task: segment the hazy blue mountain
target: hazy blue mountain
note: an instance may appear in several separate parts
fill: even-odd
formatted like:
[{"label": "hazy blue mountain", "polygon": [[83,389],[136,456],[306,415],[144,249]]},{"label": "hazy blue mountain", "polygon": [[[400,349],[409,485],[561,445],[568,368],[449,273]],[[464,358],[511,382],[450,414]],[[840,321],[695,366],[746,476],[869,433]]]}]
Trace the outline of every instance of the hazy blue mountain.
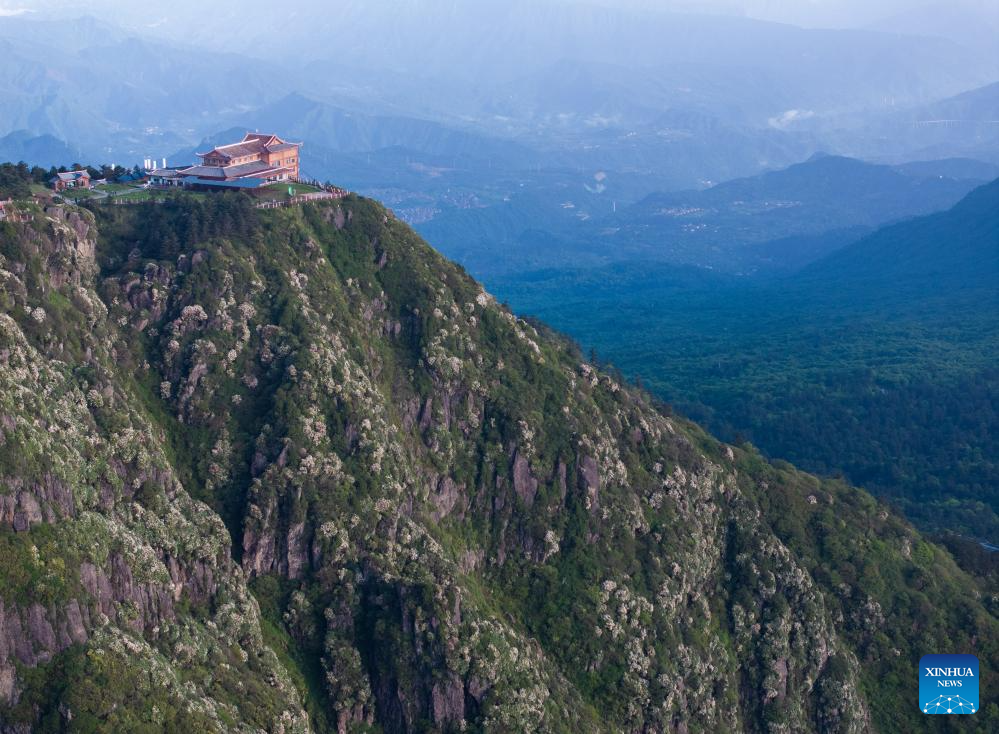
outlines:
[{"label": "hazy blue mountain", "polygon": [[[783,169],[721,183],[705,190],[654,195],[629,210],[624,217],[662,216],[661,207],[676,206],[724,207],[745,206],[748,213],[757,214],[756,209],[780,211],[788,208],[809,207],[810,219],[816,229],[825,229],[828,223],[845,224],[850,223],[873,224],[927,210],[939,209],[937,198],[944,190],[956,200],[969,190],[955,178],[945,177],[943,185],[936,183],[933,176],[918,175],[915,169],[876,164],[839,156],[817,155],[809,160]],[[964,189],[960,195],[952,193]]]},{"label": "hazy blue mountain", "polygon": [[[793,270],[829,252],[867,229],[898,219],[950,207],[981,181],[927,175],[842,157],[817,156],[806,162],[775,171],[720,184],[707,189],[655,194],[634,205],[588,224],[587,249],[604,252],[615,259],[654,259],[744,273]],[[825,236],[830,232],[850,229],[844,236]]]},{"label": "hazy blue mountain", "polygon": [[832,121],[831,127],[815,132],[838,150],[851,152],[855,155],[898,160],[968,157],[998,163],[999,157],[999,81],[923,105],[918,105],[872,118]]},{"label": "hazy blue mountain", "polygon": [[[995,296],[999,291],[999,179],[973,191],[949,211],[896,224],[841,249],[803,270],[793,282],[794,287],[836,293],[837,300],[852,296],[858,303],[887,300],[900,304],[914,303],[917,309],[922,297],[967,298],[980,288]],[[985,299],[980,307],[995,312],[999,307],[999,301]]]},{"label": "hazy blue mountain", "polygon": [[992,84],[965,92],[920,108],[918,114],[925,122],[942,121],[959,121],[973,123],[995,123],[999,118],[999,81]]},{"label": "hazy blue mountain", "polygon": [[915,161],[894,166],[895,170],[911,175],[923,177],[944,177],[949,178],[988,181],[999,177],[999,163],[989,162],[967,158],[948,158],[928,161]]},{"label": "hazy blue mountain", "polygon": [[[848,112],[859,116],[932,101],[994,80],[999,72],[988,60],[947,40],[857,31],[820,31],[745,19],[521,0],[454,5],[446,0],[418,0],[387,7],[376,3],[346,2],[331,15],[325,3],[305,2],[286,9],[284,30],[279,35],[257,27],[256,3],[213,3],[213,16],[226,19],[224,35],[199,22],[201,4],[176,2],[157,20],[117,3],[113,23],[132,23],[128,33],[94,20],[40,22],[24,18],[0,18],[0,37],[22,38],[35,52],[8,54],[1,65],[15,66],[21,56],[44,66],[50,107],[67,96],[53,80],[68,75],[90,102],[70,95],[66,103],[70,111],[91,110],[97,118],[108,117],[116,129],[155,126],[195,139],[236,112],[257,109],[295,91],[328,100],[355,101],[363,112],[427,119],[503,135],[572,132],[587,134],[604,129],[640,134],[653,131],[657,114],[694,112],[735,128],[784,130],[803,125],[807,131],[826,116]],[[203,127],[200,112],[215,118],[213,127]],[[38,129],[23,127],[72,139],[62,130]],[[134,41],[156,33],[170,40]],[[107,68],[110,60],[129,59],[116,69]],[[169,32],[173,25],[185,25],[185,35]],[[92,8],[109,18],[108,6]]]},{"label": "hazy blue mountain", "polygon": [[479,89],[483,113],[506,119],[522,119],[557,130],[566,129],[617,127],[636,129],[662,125],[660,118],[665,112],[685,111],[735,124],[766,128],[771,117],[802,103],[795,87],[789,84],[782,70],[675,61],[666,65],[632,66],[595,61],[588,58],[565,58],[489,89]]},{"label": "hazy blue mountain", "polygon": [[61,18],[38,17],[34,14],[12,15],[0,15],[0,38],[15,40],[25,45],[24,49],[33,50],[32,57],[38,59],[48,58],[56,48],[63,54],[74,55],[88,48],[104,46],[125,40],[129,35],[114,23],[101,20],[91,15],[81,13],[77,17]]},{"label": "hazy blue mountain", "polygon": [[969,47],[977,49],[991,57],[994,62],[999,62],[999,46],[995,43],[999,34],[999,6],[991,0],[944,0],[932,2],[912,3],[911,7],[882,19],[870,25],[870,29],[911,35],[943,37]]},{"label": "hazy blue mountain", "polygon": [[[421,75],[476,80],[475,88],[502,89],[504,95],[491,95],[487,104],[449,92],[444,97],[423,93],[420,102],[435,109],[458,111],[486,125],[507,126],[526,115],[530,122],[564,121],[579,126],[610,123],[626,128],[637,128],[648,115],[646,107],[725,110],[740,121],[748,117],[756,126],[785,126],[794,121],[820,120],[824,115],[848,112],[864,115],[928,101],[993,80],[997,71],[977,55],[945,40],[845,31],[813,31],[743,19],[653,13],[604,8],[583,9],[540,3],[462,6],[428,12],[434,3],[416,3],[392,19],[367,18],[377,10],[359,11],[359,27],[370,30],[338,43],[352,60],[365,59],[370,68],[392,67],[377,46],[360,47],[362,38],[393,36],[392,54],[425,60]],[[448,48],[412,49],[415,39],[433,35],[430,29],[406,35],[403,30],[420,29],[430,21],[445,28],[467,26],[472,15],[486,15],[480,26],[498,29],[487,38],[448,32],[453,42]],[[392,91],[406,99],[406,88]],[[418,90],[423,86],[416,79],[409,85]],[[506,60],[497,68],[493,58]],[[589,81],[595,93],[587,97]]]},{"label": "hazy blue mountain", "polygon": [[65,165],[75,162],[81,162],[85,159],[81,152],[70,147],[66,142],[49,135],[35,135],[23,130],[19,130],[0,137],[0,161],[18,162],[23,161],[46,167]]},{"label": "hazy blue mountain", "polygon": [[[36,20],[29,17],[0,18],[0,77],[5,103],[0,111],[0,134],[17,130],[60,138],[95,162],[130,163],[187,149],[211,133],[234,126],[277,129],[310,144],[310,173],[359,189],[384,192],[400,187],[399,200],[434,199],[414,206],[423,216],[454,209],[448,199],[504,205],[524,188],[537,190],[554,183],[571,200],[599,174],[603,200],[590,216],[631,204],[654,191],[696,188],[804,160],[818,149],[854,149],[859,132],[827,134],[826,118],[848,113],[862,122],[904,103],[925,102],[991,79],[975,55],[942,40],[910,39],[873,33],[811,31],[759,21],[611,8],[570,7],[546,2],[460,6],[422,0],[404,4],[390,17],[372,4],[347,3],[333,17],[313,2],[290,8],[288,33],[267,37],[268,58],[258,58],[263,40],[244,4],[221,5],[214,12],[227,19],[224,39],[202,27],[180,39],[168,30],[199,8],[181,2],[162,18],[139,25],[126,7],[114,19]],[[862,155],[875,157],[898,146],[875,136]],[[934,156],[969,147],[964,139],[947,139],[932,149]],[[456,31],[474,19],[489,20],[492,35]],[[357,164],[356,153],[375,154],[384,175]],[[530,227],[559,229],[555,222],[531,222]],[[419,39],[445,37],[449,43],[429,45]],[[740,50],[756,59],[751,66],[741,62]]]},{"label": "hazy blue mountain", "polygon": [[[84,151],[91,159],[107,161],[126,156],[139,160],[160,150],[170,151],[202,127],[216,128],[219,120],[283,95],[284,74],[276,62],[266,64],[206,50],[172,46],[116,33],[88,18],[56,24],[0,17],[0,79],[5,93],[0,111],[0,133],[23,129],[38,135],[51,134]],[[77,30],[81,34],[77,42],[60,45],[64,37],[72,37]]]},{"label": "hazy blue mountain", "polygon": [[[398,69],[401,59],[421,60],[417,73],[425,77],[462,78],[487,83],[514,80],[567,59],[639,68],[666,68],[676,62],[745,68],[745,59],[752,58],[754,67],[779,72],[785,81],[810,90],[808,101],[839,96],[849,88],[850,96],[839,101],[861,102],[876,87],[886,83],[896,87],[895,92],[929,97],[965,89],[983,70],[964,49],[945,41],[849,31],[808,31],[790,26],[746,19],[519,0],[454,4],[446,0],[425,0],[396,4],[389,10],[375,3],[344,2],[336,15],[316,12],[318,0],[312,0],[291,10],[292,26],[299,30],[284,42],[301,54],[338,59],[375,69]],[[241,19],[248,33],[232,35],[247,48],[257,44],[250,15]],[[882,88],[873,93],[876,99],[888,90]]]},{"label": "hazy blue mountain", "polygon": [[509,168],[527,167],[537,161],[538,155],[526,147],[509,141],[460,129],[433,121],[410,117],[367,114],[341,108],[309,98],[299,93],[292,93],[262,108],[247,113],[244,117],[247,124],[254,123],[262,129],[282,130],[286,137],[313,141],[327,149],[343,153],[371,152],[389,148],[404,148],[415,152],[451,157],[465,161],[473,159],[483,164],[491,158],[496,160],[498,166]]}]

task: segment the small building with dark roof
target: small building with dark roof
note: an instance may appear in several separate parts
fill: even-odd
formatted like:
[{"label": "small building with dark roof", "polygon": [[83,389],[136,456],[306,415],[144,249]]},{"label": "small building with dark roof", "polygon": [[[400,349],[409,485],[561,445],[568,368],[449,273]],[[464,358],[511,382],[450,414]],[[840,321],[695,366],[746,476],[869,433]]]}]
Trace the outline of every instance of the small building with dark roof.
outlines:
[{"label": "small building with dark roof", "polygon": [[50,181],[50,183],[56,191],[62,191],[71,188],[91,188],[91,178],[89,174],[86,170],[76,170],[74,171],[57,173]]},{"label": "small building with dark roof", "polygon": [[156,168],[147,173],[150,185],[162,188],[179,187],[183,187],[185,175],[180,171],[184,169],[170,168]]}]

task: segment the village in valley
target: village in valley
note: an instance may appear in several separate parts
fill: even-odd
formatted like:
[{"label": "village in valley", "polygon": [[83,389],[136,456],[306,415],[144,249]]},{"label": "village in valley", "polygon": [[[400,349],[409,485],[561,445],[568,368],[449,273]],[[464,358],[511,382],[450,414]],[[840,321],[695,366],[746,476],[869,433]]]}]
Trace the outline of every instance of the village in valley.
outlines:
[{"label": "village in valley", "polygon": [[[259,208],[273,208],[324,199],[342,198],[348,192],[330,184],[308,179],[301,175],[301,143],[287,141],[272,133],[247,132],[242,140],[212,147],[195,155],[201,160],[194,164],[168,166],[165,158],[158,160],[149,158],[130,169],[114,165],[97,168],[77,164],[68,169],[24,169],[22,176],[31,179],[31,195],[40,198],[54,198],[72,202],[91,200],[123,205],[148,201],[160,201],[173,192],[183,191],[194,195],[209,196],[214,193],[240,191],[253,196]],[[12,199],[0,200],[0,220],[14,218],[16,210]]]}]

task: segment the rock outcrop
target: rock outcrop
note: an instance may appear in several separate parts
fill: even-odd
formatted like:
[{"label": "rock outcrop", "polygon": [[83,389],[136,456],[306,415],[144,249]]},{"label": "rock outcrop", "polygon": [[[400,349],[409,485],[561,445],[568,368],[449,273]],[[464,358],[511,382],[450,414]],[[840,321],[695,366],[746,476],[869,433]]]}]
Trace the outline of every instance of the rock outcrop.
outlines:
[{"label": "rock outcrop", "polygon": [[[107,308],[95,289],[95,225],[88,211],[55,207],[20,226],[0,262],[5,313],[0,314],[0,601],[0,732],[32,731],[41,718],[67,726],[93,716],[92,706],[110,706],[100,714],[107,730],[125,731],[156,724],[202,731],[262,730],[307,732],[311,729],[293,684],[261,638],[257,608],[230,553],[229,535],[215,513],[191,498],[174,471],[161,429],[155,429],[128,377],[118,372],[117,327],[106,320]],[[260,680],[260,704],[255,711],[240,704],[242,680]],[[96,676],[101,696],[87,696],[67,671]],[[191,664],[214,667],[210,678],[188,675]],[[67,692],[51,712],[43,708],[63,685]],[[48,671],[45,677],[23,675],[32,668]]]},{"label": "rock outcrop", "polygon": [[[994,660],[997,622],[947,556],[861,491],[768,463],[749,448],[726,447],[585,362],[574,344],[512,315],[381,207],[359,198],[261,213],[236,196],[149,207],[100,208],[96,225],[84,211],[51,218],[83,238],[102,231],[100,274],[2,264],[7,315],[0,317],[0,533],[13,558],[0,575],[0,710],[19,725],[86,706],[68,694],[44,700],[19,671],[34,666],[54,690],[61,671],[85,664],[120,684],[154,675],[162,695],[146,688],[113,710],[143,723],[169,708],[181,730],[232,730],[577,732],[800,731],[859,732],[926,725],[918,712],[905,710],[906,673],[933,640]],[[47,288],[67,299],[58,314],[33,317]],[[23,232],[25,257],[47,258],[45,240]],[[67,223],[76,213],[86,232]]]}]

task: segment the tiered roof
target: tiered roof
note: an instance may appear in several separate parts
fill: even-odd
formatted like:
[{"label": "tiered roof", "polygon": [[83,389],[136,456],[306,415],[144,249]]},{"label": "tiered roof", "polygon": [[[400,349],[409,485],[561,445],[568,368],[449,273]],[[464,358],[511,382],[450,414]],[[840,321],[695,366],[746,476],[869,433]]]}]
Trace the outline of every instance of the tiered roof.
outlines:
[{"label": "tiered roof", "polygon": [[237,158],[255,154],[272,153],[295,149],[301,145],[300,143],[293,143],[280,139],[277,135],[254,133],[247,133],[241,142],[216,147],[205,153],[196,153],[200,157],[218,156],[228,159]]},{"label": "tiered roof", "polygon": [[179,172],[183,175],[227,180],[248,177],[263,178],[286,169],[280,166],[272,166],[263,162],[252,162],[244,164],[223,167],[198,165]]}]

